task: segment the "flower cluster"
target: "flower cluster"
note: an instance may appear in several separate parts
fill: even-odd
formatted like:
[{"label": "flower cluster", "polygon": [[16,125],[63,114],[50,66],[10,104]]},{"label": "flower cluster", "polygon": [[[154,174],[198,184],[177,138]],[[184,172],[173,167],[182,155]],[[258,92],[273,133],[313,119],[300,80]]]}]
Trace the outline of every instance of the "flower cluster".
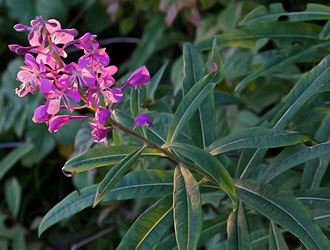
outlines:
[{"label": "flower cluster", "polygon": [[[123,89],[127,87],[138,87],[147,83],[150,79],[149,73],[145,66],[140,67],[128,78],[127,82],[119,87],[115,87],[116,80],[112,77],[118,70],[116,66],[110,65],[110,58],[104,48],[100,48],[95,35],[88,33],[77,39],[75,38],[78,33],[75,29],[62,29],[60,24],[56,19],[43,20],[42,17],[38,17],[31,21],[31,27],[20,24],[15,25],[14,28],[18,32],[29,31],[28,39],[30,46],[25,47],[15,44],[9,45],[10,50],[21,55],[25,55],[25,64],[17,74],[17,78],[21,83],[20,87],[16,89],[16,94],[21,97],[34,92],[38,89],[42,93],[46,100],[44,104],[36,108],[34,112],[33,121],[39,123],[43,122],[47,124],[50,132],[55,132],[64,125],[73,119],[87,119],[91,120],[92,136],[96,142],[104,141],[106,143],[107,133],[111,128],[108,123],[108,119],[111,114],[113,104],[119,102],[123,95]],[[84,55],[79,58],[78,62],[71,62],[67,64],[62,60],[68,56],[65,49],[69,46],[74,46],[84,51]],[[71,112],[84,108],[88,108],[95,111],[95,117],[63,115],[59,114],[61,110],[65,109]],[[150,119],[145,115],[140,115],[136,117],[135,124],[138,126],[144,124],[151,125]],[[84,101],[83,105],[79,104]]]}]

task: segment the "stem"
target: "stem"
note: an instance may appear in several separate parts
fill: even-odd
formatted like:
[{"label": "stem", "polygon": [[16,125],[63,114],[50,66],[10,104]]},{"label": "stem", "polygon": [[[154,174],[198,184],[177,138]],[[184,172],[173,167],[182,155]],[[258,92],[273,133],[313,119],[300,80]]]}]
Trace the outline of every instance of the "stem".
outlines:
[{"label": "stem", "polygon": [[195,166],[195,164],[188,162],[183,161],[183,160],[178,157],[173,153],[169,151],[164,149],[160,146],[150,141],[146,138],[142,136],[130,129],[122,125],[111,118],[109,116],[108,120],[112,125],[118,128],[124,132],[131,135],[135,137],[146,144],[148,147],[153,148],[159,151],[171,159],[178,163],[184,163],[191,166]]},{"label": "stem", "polygon": [[[117,122],[109,116],[108,120],[112,126],[117,128],[126,133],[135,137],[146,144],[148,147],[153,148],[164,154],[166,156],[179,164],[181,163],[193,169],[200,174],[204,176],[210,181],[215,183],[210,175],[195,164],[184,160],[180,158],[175,154],[174,153],[163,148],[157,144],[150,141],[146,138],[135,132],[131,129],[128,128]],[[92,107],[87,107],[94,112],[96,112],[96,111],[95,107],[91,106]],[[81,96],[83,97],[81,97],[84,102],[86,102],[86,96],[82,95]]]}]

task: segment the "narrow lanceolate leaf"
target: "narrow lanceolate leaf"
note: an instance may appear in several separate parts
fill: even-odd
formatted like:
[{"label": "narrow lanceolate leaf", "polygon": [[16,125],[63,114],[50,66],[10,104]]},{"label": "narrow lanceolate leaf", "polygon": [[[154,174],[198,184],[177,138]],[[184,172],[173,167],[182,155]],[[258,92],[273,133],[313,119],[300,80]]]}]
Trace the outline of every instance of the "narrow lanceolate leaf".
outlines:
[{"label": "narrow lanceolate leaf", "polygon": [[2,178],[18,160],[31,151],[34,147],[34,145],[30,144],[25,144],[11,151],[5,158],[1,160],[0,165],[0,181]]},{"label": "narrow lanceolate leaf", "polygon": [[143,213],[139,217],[133,224],[127,232],[121,242],[117,249],[119,250],[138,249],[152,249],[160,240],[165,233],[166,233],[167,229],[171,227],[173,219],[172,198],[171,196],[167,196],[157,202]]},{"label": "narrow lanceolate leaf", "polygon": [[330,74],[330,56],[327,56],[315,67],[310,71],[300,80],[296,84],[288,94],[282,101],[286,104],[275,118],[276,124],[275,122],[274,128],[283,129],[291,121],[294,116],[307,101],[324,85],[329,82]]},{"label": "narrow lanceolate leaf", "polygon": [[198,165],[200,172],[203,172],[207,178],[219,184],[220,187],[229,195],[235,205],[236,203],[236,197],[235,188],[231,177],[223,165],[213,156],[207,152],[196,147],[191,145],[180,143],[176,143],[174,144],[168,145],[171,149],[189,159]]},{"label": "narrow lanceolate leaf", "polygon": [[328,20],[330,17],[330,7],[325,5],[317,4],[307,4],[306,10],[300,11],[286,12],[283,7],[281,3],[274,3],[269,6],[269,11],[267,11],[267,8],[263,6],[256,8],[245,16],[239,24],[240,25],[249,25],[254,23],[258,23],[268,21],[276,21],[280,18],[287,18],[288,21],[293,22],[301,21],[316,20]]},{"label": "narrow lanceolate leaf", "polygon": [[[298,40],[302,43],[308,46],[313,45],[319,43],[319,34],[321,30],[320,26],[309,23],[298,23],[278,22],[274,22],[270,21],[270,22],[259,23],[253,24],[240,28],[227,33],[216,36],[218,46],[234,46],[246,48],[254,48],[257,42],[261,39],[266,38],[271,39],[276,42],[279,47],[283,48],[287,47],[291,47],[294,42]],[[208,50],[212,48],[213,37],[200,42],[197,46],[197,49],[202,50]]]},{"label": "narrow lanceolate leaf", "polygon": [[168,62],[167,60],[160,69],[154,75],[151,79],[149,83],[145,85],[146,87],[146,96],[153,101],[154,101],[154,95],[157,88],[161,80],[166,68],[167,68]]},{"label": "narrow lanceolate leaf", "polygon": [[276,224],[271,219],[270,227],[270,231],[269,229],[270,234],[269,241],[269,249],[272,250],[289,250],[289,249],[280,230],[278,228]]},{"label": "narrow lanceolate leaf", "polygon": [[260,148],[256,149],[245,149],[242,153],[239,159],[236,175],[238,177],[241,179],[245,179],[249,178],[249,177],[256,168],[263,160],[267,152],[267,148]]},{"label": "narrow lanceolate leaf", "polygon": [[[131,172],[124,176],[108,194],[104,197],[103,201],[123,200],[141,198],[152,198],[161,197],[170,194],[173,190],[173,171],[155,170],[145,170],[143,171],[137,171]],[[58,222],[79,212],[88,207],[91,207],[94,201],[97,185],[94,185],[81,189],[79,193],[75,191],[71,193],[62,200],[47,213],[39,226],[39,230],[38,232],[39,236],[47,229]]]},{"label": "narrow lanceolate leaf", "polygon": [[[328,83],[328,79],[330,78],[330,56],[327,56],[315,67],[312,70],[305,74],[303,78],[297,82],[297,83],[284,99],[283,99],[280,111],[277,114],[273,120],[273,129],[284,129],[287,125],[301,108],[324,84]],[[250,150],[249,155],[251,155],[251,158],[246,158],[242,160],[248,163],[242,172],[241,178],[245,178],[249,176],[243,173],[247,173],[252,172],[255,167],[260,163],[260,159],[263,158],[267,151],[266,149],[261,149],[259,148],[255,150]]]},{"label": "narrow lanceolate leaf", "polygon": [[[185,96],[190,90],[203,76],[204,72],[204,68],[203,61],[200,54],[196,49],[193,44],[189,43],[185,43],[183,49],[183,84],[182,88],[183,96]],[[193,114],[189,121],[188,126],[193,142],[198,146],[203,148],[204,143],[203,140],[203,136],[202,117],[200,116],[201,112],[201,107],[199,107],[197,111]],[[202,103],[209,102],[207,97]]]},{"label": "narrow lanceolate leaf", "polygon": [[21,192],[21,187],[17,179],[15,177],[8,180],[6,180],[4,187],[5,195],[5,199],[10,212],[15,218],[18,214],[21,200],[21,196],[22,190]]},{"label": "narrow lanceolate leaf", "polygon": [[[219,231],[224,230],[226,227],[226,222],[227,224],[226,218],[223,214],[212,219],[206,220],[203,221],[203,229],[198,245],[199,247],[202,246],[215,235],[219,233]],[[155,250],[166,250],[175,248],[177,245],[175,235],[176,234],[172,233],[161,241],[156,247]]]},{"label": "narrow lanceolate leaf", "polygon": [[[261,249],[266,246],[267,246],[269,235],[268,230],[264,229],[261,229],[250,233],[252,248],[253,249]],[[218,244],[217,244],[210,248],[210,250],[227,250],[226,246],[227,244],[227,240],[223,241],[222,241]]]},{"label": "narrow lanceolate leaf", "polygon": [[244,207],[242,202],[240,202],[238,210],[231,212],[231,213],[228,218],[227,225],[227,250],[252,250],[251,240],[249,234],[247,220],[245,214]]},{"label": "narrow lanceolate leaf", "polygon": [[292,131],[293,132],[285,132],[278,130],[271,129],[260,127],[253,128],[248,128],[232,134],[217,140],[208,147],[209,152],[214,155],[226,152],[243,148],[271,148],[280,147],[297,144],[308,141],[312,140],[310,137],[301,133]]},{"label": "narrow lanceolate leaf", "polygon": [[184,249],[196,249],[201,232],[202,228],[202,220],[201,199],[198,184],[194,177],[187,169],[182,166],[177,166],[174,172],[173,206],[174,226],[176,236],[176,240],[177,244],[179,250]]},{"label": "narrow lanceolate leaf", "polygon": [[215,74],[208,74],[196,83],[184,97],[180,103],[175,113],[171,124],[169,128],[167,140],[169,142],[173,142],[182,130],[183,130],[194,113],[199,107],[203,101],[209,94],[213,89],[215,85],[213,81]]},{"label": "narrow lanceolate leaf", "polygon": [[[321,184],[322,180],[325,175],[326,171],[327,171],[330,159],[329,156],[325,155],[325,156],[310,161],[305,164],[303,173],[302,184],[303,189],[314,188],[318,188]],[[328,113],[324,118],[316,133],[315,134],[315,139],[320,143],[324,142],[329,141],[330,137],[330,113]]]},{"label": "narrow lanceolate leaf", "polygon": [[132,166],[138,159],[140,157],[141,153],[144,149],[145,148],[143,148],[134,151],[128,155],[109,170],[109,171],[102,181],[98,185],[93,206],[94,207],[104,198],[106,194],[110,191]]},{"label": "narrow lanceolate leaf", "polygon": [[[117,163],[129,154],[139,148],[135,146],[109,146],[107,147],[95,147],[87,151],[86,152],[75,157],[66,162],[64,166],[63,171],[74,173],[75,172],[81,172],[100,167],[106,166],[113,165]],[[153,149],[147,149],[147,148],[142,151],[141,157],[152,156],[158,156],[163,155],[157,151]]]},{"label": "narrow lanceolate leaf", "polygon": [[326,40],[330,39],[330,21],[328,21],[324,26],[319,36],[320,39],[322,40]]},{"label": "narrow lanceolate leaf", "polygon": [[308,207],[313,208],[318,208],[329,209],[330,205],[330,188],[317,188],[319,189],[299,190],[295,191],[294,194],[297,200],[298,200]]},{"label": "narrow lanceolate leaf", "polygon": [[262,186],[256,182],[240,180],[235,183],[238,198],[249,206],[255,209],[284,228],[287,229],[293,234],[298,237],[301,242],[309,249],[320,249],[318,250],[328,249],[330,242],[320,229],[314,222],[309,210],[298,201],[290,194],[283,191],[279,191],[271,185]]},{"label": "narrow lanceolate leaf", "polygon": [[302,51],[300,51],[291,55],[290,53],[287,55],[282,55],[276,56],[272,58],[264,64],[262,65],[260,69],[254,72],[246,77],[241,81],[238,84],[235,89],[235,91],[239,93],[243,91],[246,86],[252,81],[258,78],[258,77],[266,75],[277,71],[277,72],[292,64],[293,64],[299,61],[310,57],[314,54],[318,52],[320,49],[328,47],[330,45],[330,41],[319,44],[318,44]]},{"label": "narrow lanceolate leaf", "polygon": [[326,142],[328,143],[324,143],[309,147],[304,145],[299,145],[285,148],[271,163],[267,169],[263,177],[263,182],[266,183],[270,182],[274,178],[285,171],[293,167],[310,160],[326,155],[330,153],[330,142]]}]

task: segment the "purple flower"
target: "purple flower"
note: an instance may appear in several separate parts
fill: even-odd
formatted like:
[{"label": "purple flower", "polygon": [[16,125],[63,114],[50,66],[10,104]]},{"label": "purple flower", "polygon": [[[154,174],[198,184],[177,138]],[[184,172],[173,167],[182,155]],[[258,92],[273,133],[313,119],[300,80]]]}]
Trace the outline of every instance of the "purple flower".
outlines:
[{"label": "purple flower", "polygon": [[140,114],[136,116],[133,127],[141,126],[143,125],[147,125],[149,128],[153,126],[153,125],[148,115],[144,114]]},{"label": "purple flower", "polygon": [[100,107],[99,107],[96,112],[95,121],[96,119],[97,124],[101,125],[105,125],[109,116],[110,116],[110,111],[107,109]]},{"label": "purple flower", "polygon": [[[45,98],[45,103],[34,110],[33,121],[37,123],[44,122],[48,124],[50,132],[56,132],[72,119],[89,119],[94,121],[89,125],[93,128],[91,135],[97,142],[103,141],[107,146],[107,134],[111,127],[105,127],[111,114],[113,104],[119,102],[123,96],[123,89],[128,86],[138,88],[147,83],[150,79],[149,73],[144,65],[131,74],[126,83],[120,88],[115,87],[116,82],[113,76],[118,70],[117,66],[110,65],[110,58],[105,48],[99,48],[99,44],[96,40],[96,35],[87,33],[78,39],[73,39],[77,34],[76,29],[62,29],[60,22],[54,19],[44,20],[40,17],[36,17],[36,19],[31,21],[31,27],[20,24],[15,25],[14,29],[19,32],[29,31],[28,39],[31,46],[25,47],[15,44],[9,46],[10,50],[16,53],[25,55],[25,64],[17,74],[17,79],[22,83],[16,90],[16,94],[21,97],[34,92],[39,89]],[[79,58],[78,62],[69,62],[66,64],[62,59],[68,56],[65,50],[69,45],[73,45],[82,50],[84,54]],[[61,110],[66,109],[72,112],[76,110],[89,107],[95,110],[95,117],[63,115],[59,114]],[[145,124],[150,127],[152,123],[147,115],[138,115],[135,120],[134,126],[140,126]],[[74,103],[79,104],[82,99],[87,105],[74,105]]]},{"label": "purple flower", "polygon": [[85,51],[85,53],[87,52],[91,52],[95,50],[99,47],[99,43],[96,40],[96,35],[94,35],[88,32],[89,33],[84,34],[82,37],[77,40],[78,44],[74,44],[77,48],[86,50]]},{"label": "purple flower", "polygon": [[145,66],[142,66],[135,71],[134,71],[128,79],[126,83],[122,86],[124,87],[139,86],[145,85],[148,81],[149,83],[150,77],[149,72]]},{"label": "purple flower", "polygon": [[47,111],[49,104],[49,102],[47,102],[43,105],[42,105],[35,109],[33,118],[31,119],[36,123],[38,123],[47,122],[49,117],[49,113]]},{"label": "purple flower", "polygon": [[54,133],[52,132],[57,132],[58,130],[72,119],[72,117],[68,115],[57,115],[59,116],[54,116],[49,119],[48,124],[49,128],[49,132]]},{"label": "purple flower", "polygon": [[99,142],[104,141],[106,145],[107,143],[107,134],[111,128],[112,127],[100,127],[96,124],[92,123],[90,125],[93,129],[91,133],[91,135],[93,138],[95,142]]}]

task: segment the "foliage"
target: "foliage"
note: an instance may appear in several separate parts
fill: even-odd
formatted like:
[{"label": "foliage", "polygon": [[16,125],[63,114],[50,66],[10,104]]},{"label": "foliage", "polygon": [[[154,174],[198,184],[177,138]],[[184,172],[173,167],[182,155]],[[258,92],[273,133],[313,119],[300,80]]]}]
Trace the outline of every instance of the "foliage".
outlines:
[{"label": "foliage", "polygon": [[[330,124],[329,108],[330,80],[330,9],[327,4],[311,3],[307,5],[272,4],[267,1],[168,1],[164,8],[165,1],[65,1],[4,1],[0,4],[6,11],[1,10],[0,23],[0,53],[4,59],[0,64],[3,70],[0,88],[0,114],[1,161],[0,172],[2,200],[0,204],[0,249],[61,249],[85,247],[91,249],[329,249]],[[100,43],[106,45],[113,64],[122,65],[117,75],[120,83],[125,83],[130,73],[145,63],[151,73],[151,80],[138,91],[126,91],[120,103],[114,107],[110,119],[112,129],[108,136],[109,147],[91,140],[89,122],[71,121],[54,134],[49,134],[45,126],[32,123],[33,110],[40,104],[41,96],[35,95],[20,99],[14,94],[15,78],[22,60],[14,57],[6,48],[7,43],[20,42],[24,38],[10,29],[17,22],[26,23],[40,12],[45,18],[56,17],[69,28],[76,26],[79,31],[98,33],[101,38],[112,36],[128,36],[141,38],[135,48],[127,43],[114,43],[101,39]],[[154,125],[134,128],[134,117],[147,113]],[[200,15],[200,25],[196,24],[196,10]],[[174,4],[179,4],[177,11],[173,12]],[[73,48],[69,53],[74,57],[76,52]]]}]

